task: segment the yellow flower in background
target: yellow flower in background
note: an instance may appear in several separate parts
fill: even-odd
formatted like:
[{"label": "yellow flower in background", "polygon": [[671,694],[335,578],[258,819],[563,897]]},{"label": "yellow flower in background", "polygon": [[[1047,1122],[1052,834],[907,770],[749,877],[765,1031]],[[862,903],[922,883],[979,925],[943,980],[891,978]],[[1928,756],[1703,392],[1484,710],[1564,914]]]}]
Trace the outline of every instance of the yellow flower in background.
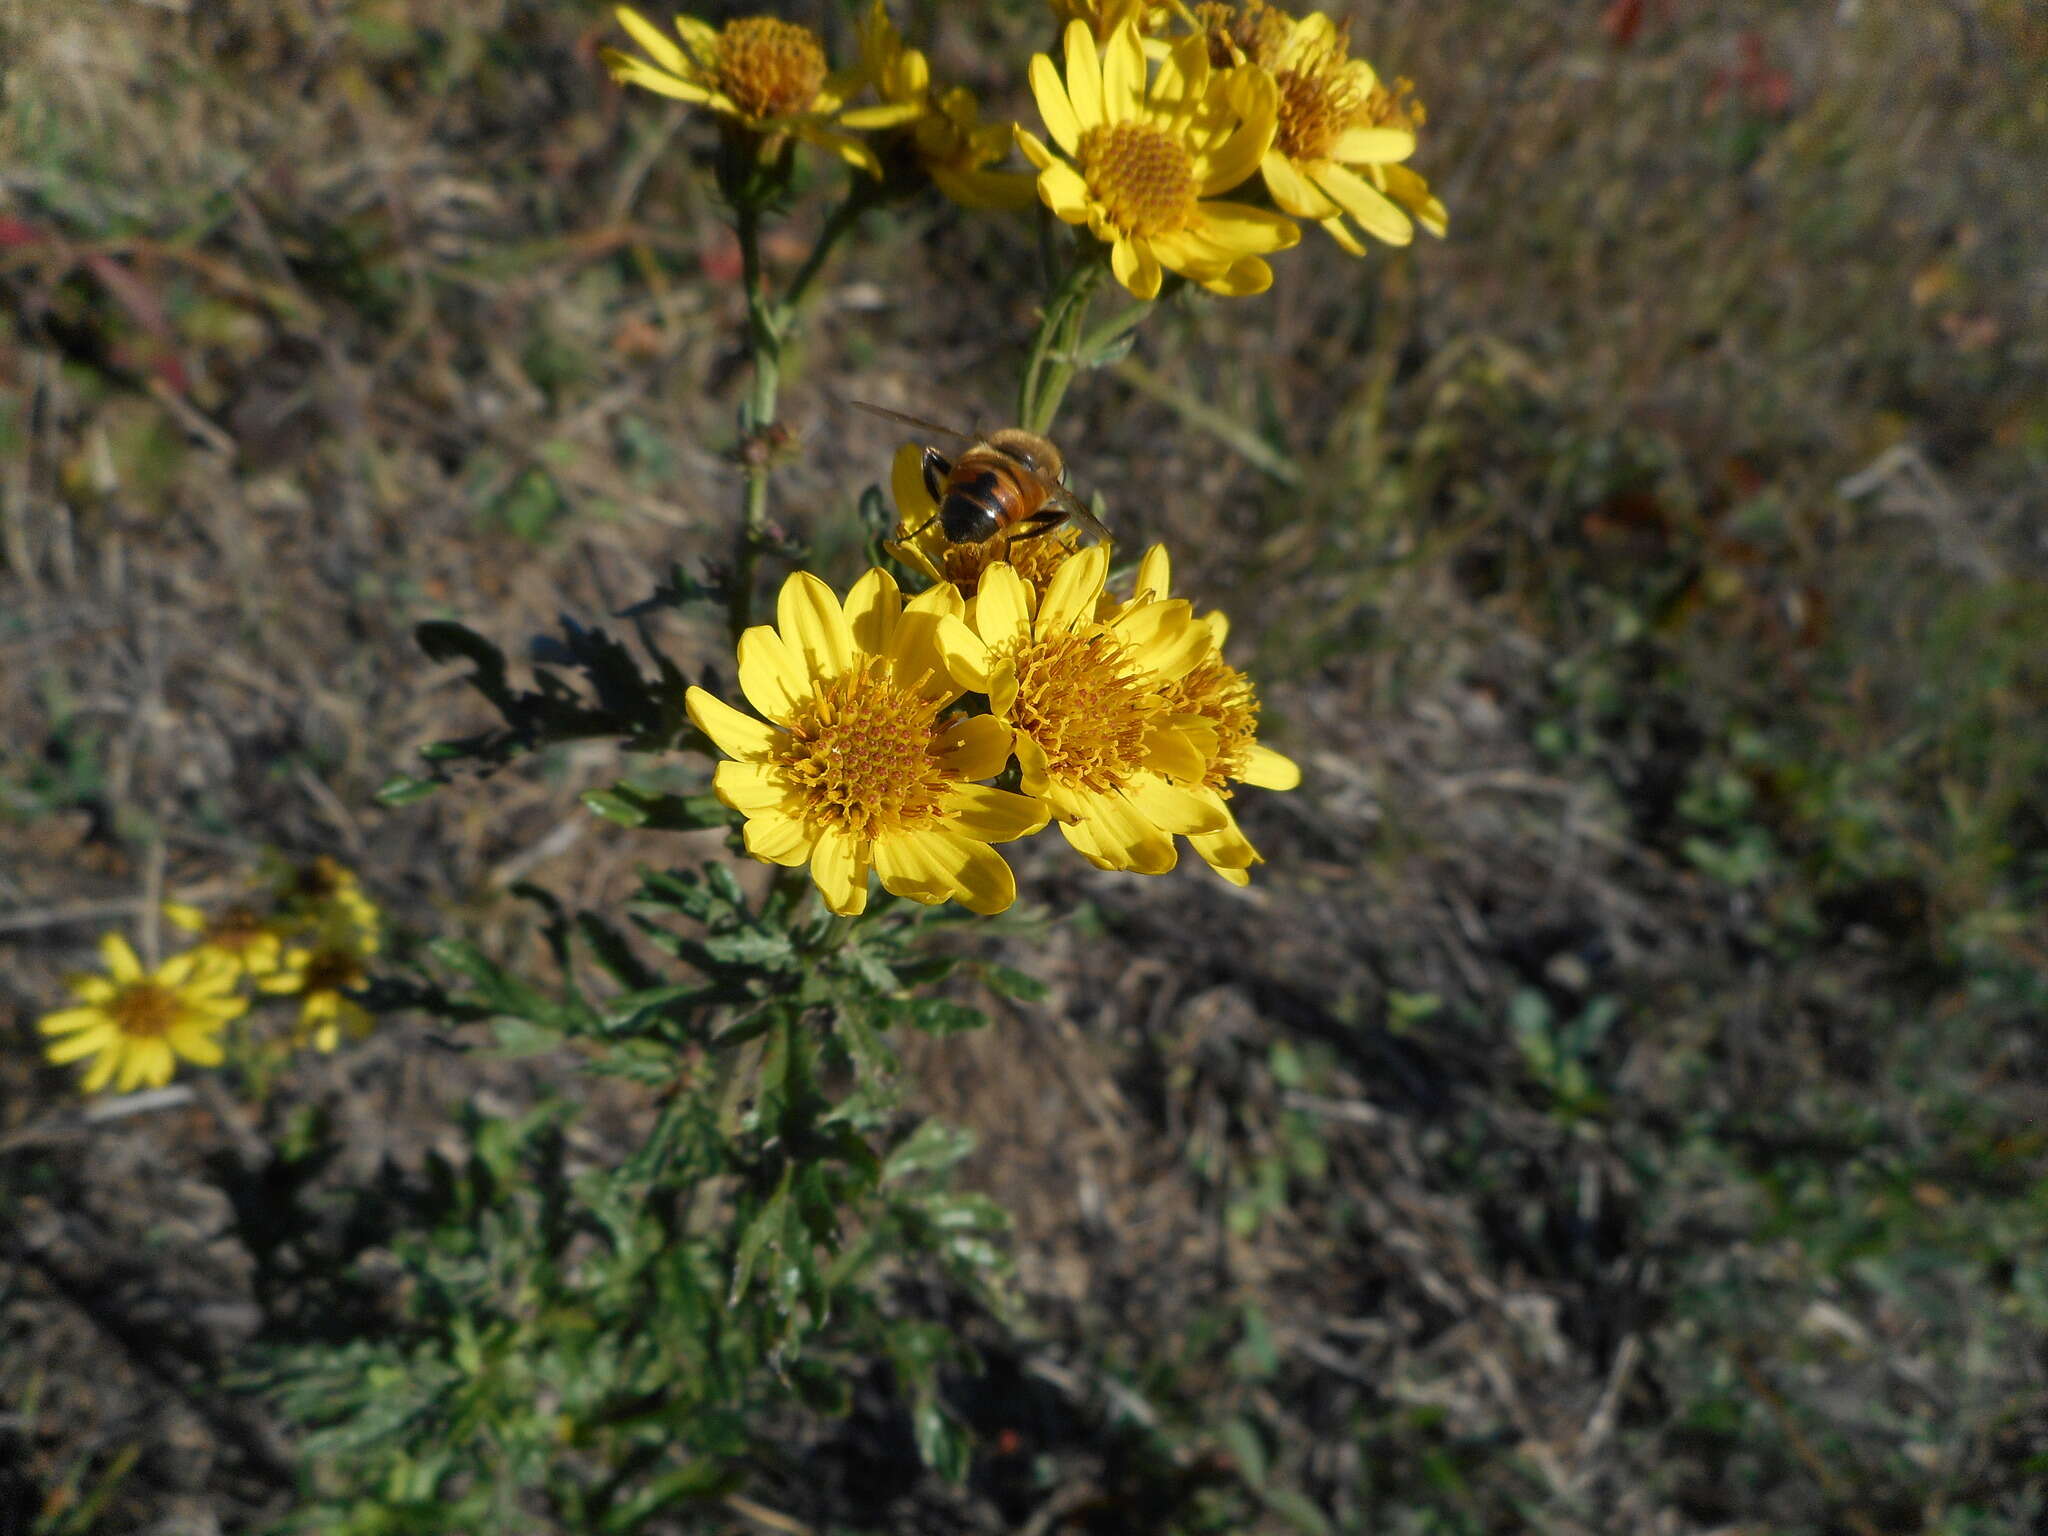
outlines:
[{"label": "yellow flower in background", "polygon": [[[1243,886],[1249,883],[1249,867],[1263,860],[1242,833],[1228,805],[1235,782],[1279,790],[1295,789],[1300,783],[1300,768],[1290,759],[1257,741],[1258,701],[1251,679],[1222,659],[1229,620],[1219,611],[1195,621],[1209,632],[1210,646],[1199,662],[1170,685],[1166,692],[1167,707],[1176,713],[1206,720],[1214,734],[1214,746],[1195,792],[1223,816],[1224,825],[1218,830],[1190,835],[1189,842],[1209,866],[1231,884]],[[1164,547],[1156,544],[1142,558],[1136,582],[1136,603],[1165,598],[1170,590],[1170,560]]]},{"label": "yellow flower in background", "polygon": [[749,628],[738,646],[739,685],[766,722],[749,717],[700,687],[688,690],[688,716],[732,761],[718,764],[713,786],[725,804],[745,815],[744,846],[757,859],[793,868],[806,862],[829,910],[848,916],[865,910],[871,869],[890,892],[929,904],[953,900],[980,914],[1004,911],[1016,898],[1015,876],[991,845],[1030,835],[1045,826],[1047,808],[1036,799],[976,784],[1003,772],[1010,757],[1010,731],[992,717],[946,718],[942,714],[965,691],[950,675],[937,641],[939,623],[964,609],[957,590],[939,585],[906,604],[893,579],[877,568],[856,583],[843,606],[828,585],[806,572],[793,573],[781,587],[776,625]]},{"label": "yellow flower in background", "polygon": [[1278,213],[1215,197],[1250,178],[1265,155],[1277,126],[1277,94],[1271,77],[1255,70],[1213,70],[1205,37],[1192,35],[1168,46],[1156,70],[1151,70],[1136,24],[1127,17],[1099,52],[1089,25],[1077,19],[1065,31],[1065,76],[1046,54],[1032,57],[1029,78],[1041,115],[1064,160],[1019,125],[1016,141],[1039,171],[1039,197],[1065,223],[1083,225],[1112,248],[1112,266],[1119,281],[1138,299],[1156,298],[1165,268],[1182,274],[1214,292],[1238,296],[1265,291],[1273,277],[1261,256],[1299,242],[1299,227]]},{"label": "yellow flower in background", "polygon": [[882,1],[876,0],[858,26],[863,74],[873,83],[884,103],[913,105],[919,114],[906,125],[904,137],[912,157],[943,194],[964,207],[980,210],[1017,210],[1032,203],[1035,179],[1028,174],[989,169],[1009,156],[1014,141],[1008,123],[982,123],[975,94],[963,86],[939,92],[931,81],[929,63],[923,51],[905,47]]},{"label": "yellow flower in background", "polygon": [[1042,596],[1057,570],[1077,549],[1080,533],[1070,523],[1036,537],[956,543],[948,539],[937,519],[938,507],[923,476],[923,446],[907,442],[898,448],[892,464],[891,484],[898,513],[897,539],[885,546],[893,556],[936,583],[951,583],[965,598],[975,595],[984,572],[993,564],[1008,563]]},{"label": "yellow flower in background", "polygon": [[348,994],[362,990],[369,982],[368,961],[380,947],[374,928],[363,928],[345,919],[325,923],[310,944],[296,946],[286,953],[279,969],[255,982],[263,992],[299,998],[300,1005],[293,1043],[332,1053],[344,1032],[352,1039],[365,1038],[375,1026],[371,1013]]},{"label": "yellow flower in background", "polygon": [[1140,30],[1147,32],[1157,31],[1169,21],[1178,9],[1173,0],[1050,0],[1050,7],[1057,19],[1063,24],[1079,21],[1088,26],[1097,38],[1106,40],[1116,29],[1128,21],[1135,23]]},{"label": "yellow flower in background", "polygon": [[873,176],[881,173],[873,150],[848,130],[893,127],[916,118],[920,109],[904,101],[851,109],[846,104],[867,82],[860,70],[831,72],[821,38],[806,26],[766,16],[737,18],[716,29],[700,19],[678,14],[673,22],[680,44],[630,7],[618,6],[613,13],[647,57],[607,48],[601,57],[616,80],[701,106],[753,133],[767,137],[790,135],[827,150]]},{"label": "yellow flower in background", "polygon": [[1177,713],[1167,694],[1211,648],[1210,632],[1193,622],[1186,602],[1145,600],[1126,605],[1106,622],[1098,619],[1109,551],[1098,544],[1079,551],[1060,568],[1042,599],[1006,564],[989,567],[969,614],[940,620],[938,638],[956,683],[988,696],[992,719],[1012,735],[1024,790],[1049,806],[1069,844],[1100,868],[1163,874],[1177,862],[1172,836],[1224,832],[1229,816],[1196,791],[1217,748],[1212,726],[1197,715]]},{"label": "yellow flower in background", "polygon": [[281,962],[283,940],[278,923],[241,904],[231,905],[209,919],[200,908],[185,903],[167,902],[161,907],[166,918],[178,928],[198,936],[197,951],[214,955],[234,966],[236,974],[256,978],[276,970]]},{"label": "yellow flower in background", "polygon": [[180,1058],[204,1066],[218,1065],[224,1056],[215,1036],[227,1023],[247,1010],[248,999],[232,995],[238,979],[237,969],[223,958],[195,949],[173,957],[152,971],[145,971],[130,944],[118,934],[108,932],[99,942],[106,975],[77,975],[67,983],[78,1005],[46,1014],[37,1024],[41,1033],[56,1037],[44,1048],[48,1060],[60,1064],[95,1056],[81,1081],[83,1091],[94,1094],[112,1082],[121,1093],[143,1086],[159,1087],[169,1082]]},{"label": "yellow flower in background", "polygon": [[1447,213],[1420,176],[1399,163],[1412,155],[1425,114],[1407,80],[1385,86],[1368,62],[1350,56],[1349,28],[1318,12],[1296,20],[1257,1],[1241,6],[1207,5],[1200,14],[1211,53],[1245,60],[1270,74],[1277,90],[1277,127],[1260,167],[1273,201],[1287,214],[1316,221],[1349,253],[1362,256],[1365,248],[1352,226],[1386,243],[1404,246],[1412,241],[1415,221],[1439,236],[1447,229]]},{"label": "yellow flower in background", "polygon": [[299,931],[313,930],[330,931],[339,925],[374,937],[382,922],[382,911],[362,892],[358,876],[331,856],[322,855],[288,873],[276,889],[289,928]]}]

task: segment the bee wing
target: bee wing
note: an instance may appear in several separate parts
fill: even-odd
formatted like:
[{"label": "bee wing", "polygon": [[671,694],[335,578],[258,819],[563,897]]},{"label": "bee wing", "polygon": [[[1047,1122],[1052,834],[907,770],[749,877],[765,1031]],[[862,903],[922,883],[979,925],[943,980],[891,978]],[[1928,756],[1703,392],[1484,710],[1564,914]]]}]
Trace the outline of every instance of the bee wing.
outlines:
[{"label": "bee wing", "polygon": [[1048,505],[1054,506],[1095,535],[1104,545],[1113,546],[1115,540],[1094,513],[1070,489],[1040,480],[1052,493],[1048,499]]},{"label": "bee wing", "polygon": [[848,398],[845,403],[880,417],[895,421],[901,424],[970,444],[981,441],[977,436],[944,426],[926,419],[868,402]]}]

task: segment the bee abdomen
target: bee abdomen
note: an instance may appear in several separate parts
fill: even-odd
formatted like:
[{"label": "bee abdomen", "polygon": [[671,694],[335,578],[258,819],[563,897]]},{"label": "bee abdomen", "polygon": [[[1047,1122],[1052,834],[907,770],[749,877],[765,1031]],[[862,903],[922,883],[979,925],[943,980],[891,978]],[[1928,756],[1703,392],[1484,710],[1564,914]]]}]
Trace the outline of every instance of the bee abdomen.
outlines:
[{"label": "bee abdomen", "polygon": [[1000,477],[991,471],[983,471],[957,481],[948,491],[940,507],[940,521],[947,538],[954,543],[976,543],[993,537],[1003,525]]}]

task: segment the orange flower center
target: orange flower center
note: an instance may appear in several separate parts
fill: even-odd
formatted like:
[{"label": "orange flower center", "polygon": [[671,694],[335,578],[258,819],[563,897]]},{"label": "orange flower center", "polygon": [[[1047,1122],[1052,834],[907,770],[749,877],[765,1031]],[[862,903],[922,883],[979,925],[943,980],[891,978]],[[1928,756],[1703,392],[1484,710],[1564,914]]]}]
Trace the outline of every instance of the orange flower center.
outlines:
[{"label": "orange flower center", "polygon": [[1091,195],[1118,228],[1130,235],[1147,236],[1169,233],[1186,227],[1194,213],[1196,185],[1192,157],[1180,138],[1147,123],[1126,121],[1093,127],[1083,134],[1079,147],[1079,166]]},{"label": "orange flower center", "polygon": [[1118,790],[1144,769],[1147,739],[1167,711],[1163,699],[1140,675],[1122,642],[1106,627],[1098,625],[1025,643],[1014,655],[1019,691],[1011,719],[1045,752],[1051,776],[1067,784],[1098,792]]},{"label": "orange flower center", "polygon": [[777,759],[809,817],[863,838],[936,818],[941,799],[956,783],[933,758],[937,705],[897,681],[888,662],[864,656],[847,672],[818,684],[811,697],[794,715]]},{"label": "orange flower center", "polygon": [[1218,745],[1202,784],[1229,797],[1228,784],[1239,776],[1255,742],[1259,706],[1254,686],[1246,675],[1224,662],[1214,651],[1179,680],[1168,693],[1169,708],[1175,713],[1200,715],[1213,725]]},{"label": "orange flower center", "polygon": [[130,1039],[159,1038],[169,1033],[179,1017],[180,1005],[177,995],[169,988],[153,981],[139,981],[126,986],[112,1003],[109,1011],[119,1031]]},{"label": "orange flower center", "polygon": [[1270,10],[1263,0],[1248,0],[1245,4],[1207,3],[1195,5],[1193,15],[1207,41],[1210,61],[1214,68],[1229,68],[1242,60],[1269,65],[1289,32],[1285,15]]},{"label": "orange flower center", "polygon": [[820,39],[806,26],[763,16],[728,21],[718,36],[714,59],[718,88],[749,118],[764,119],[797,115],[811,107],[827,75],[827,61]]},{"label": "orange flower center", "polygon": [[1018,540],[992,539],[976,543],[945,544],[934,560],[943,578],[957,587],[965,598],[974,595],[989,565],[1006,561],[1043,597],[1054,575],[1076,549],[1076,536],[1064,527],[1049,534]]}]

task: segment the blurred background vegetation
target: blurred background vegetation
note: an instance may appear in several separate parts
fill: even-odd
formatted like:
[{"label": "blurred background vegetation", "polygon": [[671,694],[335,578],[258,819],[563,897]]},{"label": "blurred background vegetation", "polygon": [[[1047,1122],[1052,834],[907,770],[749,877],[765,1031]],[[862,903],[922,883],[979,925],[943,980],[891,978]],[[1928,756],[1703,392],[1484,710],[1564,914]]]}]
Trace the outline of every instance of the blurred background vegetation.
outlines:
[{"label": "blurred background vegetation", "polygon": [[[1027,900],[1062,918],[989,943],[1051,987],[980,1034],[916,1046],[910,1072],[925,1105],[980,1134],[966,1181],[1012,1208],[1022,1321],[966,1317],[959,1298],[906,1284],[900,1304],[962,1327],[982,1351],[945,1389],[979,1439],[964,1484],[920,1473],[885,1371],[859,1369],[855,1412],[720,1516],[732,1530],[2037,1533],[2048,1518],[2048,501],[2047,18],[2031,0],[1390,1],[1349,7],[1361,52],[1416,83],[1430,114],[1418,162],[1453,210],[1450,240],[1356,262],[1311,239],[1264,299],[1186,305],[1069,398],[1060,439],[1130,551],[1165,538],[1187,589],[1223,609],[1305,788],[1247,802],[1266,867],[1241,895],[1197,867],[1156,882],[1095,874],[1043,839],[1020,859]],[[623,771],[610,749],[566,752],[387,811],[370,796],[423,742],[488,722],[408,638],[419,620],[460,617],[515,653],[562,614],[608,615],[728,545],[741,300],[734,244],[709,196],[703,125],[604,79],[609,13],[573,0],[3,0],[0,22],[0,1531],[260,1529],[291,1503],[291,1448],[223,1367],[288,1313],[290,1276],[248,1233],[443,1145],[454,1110],[507,1114],[550,1080],[549,1062],[487,1059],[404,1021],[245,1106],[208,1084],[156,1112],[93,1118],[32,1027],[102,926],[143,921],[160,893],[204,900],[271,848],[343,857],[406,926],[544,965],[522,879],[583,905],[617,898],[637,862],[720,858],[718,837],[619,832],[575,801]],[[929,201],[878,211],[825,281],[784,400],[801,452],[778,479],[778,519],[842,586],[859,568],[859,490],[885,474],[893,433],[840,401],[999,417],[1038,295],[1033,231]],[[1021,65],[1052,33],[1040,8],[1020,1],[898,15],[999,116],[1030,114]],[[317,1121],[348,1151],[313,1170],[265,1151]],[[664,643],[702,666],[720,639],[663,616]],[[807,234],[830,205],[823,178],[790,214]],[[848,17],[790,5],[851,49]]]}]

